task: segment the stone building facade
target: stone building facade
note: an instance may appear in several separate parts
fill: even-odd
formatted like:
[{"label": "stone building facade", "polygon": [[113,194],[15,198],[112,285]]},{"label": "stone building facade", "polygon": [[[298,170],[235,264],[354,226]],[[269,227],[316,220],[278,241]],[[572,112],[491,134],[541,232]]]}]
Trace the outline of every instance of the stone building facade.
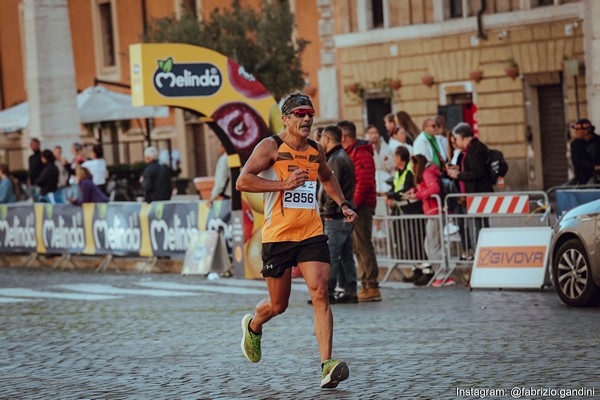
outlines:
[{"label": "stone building facade", "polygon": [[[333,43],[321,60],[323,70],[335,68],[337,72],[337,92],[321,91],[321,107],[339,108],[339,117],[354,121],[361,131],[367,122],[382,126],[381,116],[387,112],[408,111],[419,127],[425,118],[441,113],[447,116],[450,124],[469,119],[475,110],[480,138],[491,147],[501,150],[510,161],[507,190],[547,189],[568,179],[568,149],[569,125],[578,118],[588,117],[588,105],[590,69],[585,67],[593,61],[593,44],[585,39],[592,15],[598,12],[592,1],[538,0],[318,0],[321,11],[321,24],[335,28],[332,36],[327,29],[320,29],[324,43]],[[331,61],[330,52],[335,52],[335,65]],[[391,90],[389,81],[400,88]]]},{"label": "stone building facade", "polygon": [[[362,130],[368,122],[382,126],[382,116],[389,112],[408,111],[418,125],[426,118],[443,112],[450,124],[476,116],[481,139],[490,146],[503,151],[511,166],[506,182],[508,190],[545,189],[567,180],[569,171],[568,154],[569,125],[579,117],[600,115],[600,65],[599,26],[590,22],[600,19],[600,0],[289,0],[289,6],[296,15],[296,35],[311,42],[301,57],[306,85],[303,89],[314,97],[319,125],[350,118]],[[35,4],[64,2],[70,26],[75,88],[80,91],[93,84],[95,78],[129,85],[128,49],[130,44],[139,42],[148,22],[155,18],[181,14],[184,9],[192,10],[200,21],[207,18],[215,7],[227,7],[232,0],[169,0],[161,1],[87,0],[2,0],[0,6],[0,110],[27,99],[25,32],[25,10]],[[157,121],[152,130],[152,138],[172,140],[174,146],[182,151],[184,176],[210,175],[216,160],[217,138],[199,121],[188,118],[182,110],[172,110],[170,118]],[[145,122],[133,121],[119,128],[119,141],[139,141],[145,128]],[[3,148],[23,148],[20,160],[26,160],[27,135],[0,135],[0,158]],[[260,7],[262,0],[243,0],[242,4]],[[82,138],[88,139],[82,126]]]},{"label": "stone building facade", "polygon": [[[51,121],[58,126],[65,126],[65,116],[72,116],[76,94],[98,81],[110,90],[127,93],[130,82],[129,45],[140,42],[153,19],[171,16],[179,17],[185,12],[192,12],[199,21],[208,19],[215,8],[223,9],[231,6],[232,0],[1,0],[0,4],[0,111],[25,101],[34,102],[46,110],[54,108],[58,110]],[[182,176],[190,178],[213,174],[218,157],[218,140],[207,125],[178,109],[172,109],[169,118],[156,119],[148,129],[155,144],[163,145],[168,141],[182,153]],[[288,0],[289,6],[296,16],[296,36],[310,41],[301,59],[305,76],[305,90],[314,95],[317,109],[319,105],[318,78],[320,43],[317,27],[317,6],[315,1]],[[143,159],[144,134],[148,131],[145,121],[132,120],[119,123],[115,130],[103,128],[103,142],[120,141],[118,148],[111,144],[103,146],[108,164],[139,161]],[[51,126],[48,117],[54,113],[41,110],[39,114],[47,118],[35,118],[38,129],[0,134],[0,162],[8,162],[12,170],[25,169],[27,164],[29,137],[41,138],[43,147],[52,146],[51,135],[41,127]],[[68,140],[92,143],[100,141],[100,128],[96,126],[92,135],[86,126],[69,124]],[[53,102],[71,95],[69,112],[66,107],[56,108]],[[242,0],[241,5],[260,9],[263,0]],[[29,31],[34,32],[37,39],[28,41]],[[48,59],[53,59],[51,75],[48,67]],[[56,21],[59,17],[61,22],[57,28]],[[64,39],[57,41],[57,33]],[[64,155],[71,157],[67,148]]]}]

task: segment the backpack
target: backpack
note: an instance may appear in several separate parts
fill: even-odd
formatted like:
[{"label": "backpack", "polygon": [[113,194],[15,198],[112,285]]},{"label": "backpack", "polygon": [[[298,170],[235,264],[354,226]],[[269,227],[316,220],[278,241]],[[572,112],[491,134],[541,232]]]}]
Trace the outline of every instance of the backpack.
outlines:
[{"label": "backpack", "polygon": [[502,152],[498,150],[494,149],[489,149],[488,154],[488,158],[487,163],[489,170],[490,178],[493,184],[497,184],[496,183],[499,177],[504,177],[508,171],[509,166],[506,161]]}]

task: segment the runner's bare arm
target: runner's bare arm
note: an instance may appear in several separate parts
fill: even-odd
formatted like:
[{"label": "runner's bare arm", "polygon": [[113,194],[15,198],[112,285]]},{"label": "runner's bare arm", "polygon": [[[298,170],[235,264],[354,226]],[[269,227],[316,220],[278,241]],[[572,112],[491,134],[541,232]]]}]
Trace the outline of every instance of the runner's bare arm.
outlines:
[{"label": "runner's bare arm", "polygon": [[252,154],[244,166],[236,183],[236,189],[240,191],[261,193],[259,192],[274,192],[294,189],[303,185],[308,178],[308,171],[299,169],[295,171],[285,181],[275,180],[269,180],[258,176],[258,174],[270,168],[277,160],[278,154],[276,142],[272,139],[267,139],[260,142],[255,148]]}]

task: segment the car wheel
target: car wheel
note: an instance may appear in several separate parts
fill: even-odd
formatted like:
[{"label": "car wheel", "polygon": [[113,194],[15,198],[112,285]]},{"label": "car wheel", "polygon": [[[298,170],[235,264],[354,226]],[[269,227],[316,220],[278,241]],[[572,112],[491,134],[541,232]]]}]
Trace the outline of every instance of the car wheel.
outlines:
[{"label": "car wheel", "polygon": [[554,285],[561,300],[566,304],[570,306],[581,307],[593,305],[599,300],[600,290],[596,285],[592,278],[589,259],[583,244],[578,239],[572,239],[561,245],[553,261],[553,277]]}]

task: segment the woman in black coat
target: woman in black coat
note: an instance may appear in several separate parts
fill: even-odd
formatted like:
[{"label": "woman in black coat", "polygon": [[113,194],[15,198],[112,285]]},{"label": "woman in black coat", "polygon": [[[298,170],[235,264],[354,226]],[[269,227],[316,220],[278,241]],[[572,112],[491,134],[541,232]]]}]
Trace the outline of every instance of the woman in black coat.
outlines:
[{"label": "woman in black coat", "polygon": [[474,137],[471,127],[467,124],[462,123],[456,126],[452,132],[457,148],[462,150],[457,162],[459,169],[448,171],[448,175],[458,181],[461,193],[489,193],[494,191],[488,163],[489,153],[487,146]]},{"label": "woman in black coat", "polygon": [[[449,177],[457,180],[461,193],[489,193],[494,191],[490,170],[488,163],[489,151],[486,145],[479,141],[474,135],[471,127],[465,123],[460,123],[452,131],[453,137],[457,148],[462,150],[457,162],[457,168],[449,169],[447,173]],[[484,227],[489,227],[489,222],[487,218],[469,218],[465,227],[465,219],[459,219],[458,223],[460,230],[460,234],[464,252],[461,258],[470,260],[475,249],[479,232]],[[466,213],[464,207],[459,213]]]},{"label": "woman in black coat", "polygon": [[59,177],[59,172],[55,163],[56,159],[52,151],[47,149],[42,152],[41,158],[43,165],[43,170],[37,179],[34,184],[40,187],[40,194],[45,202],[54,203],[61,203],[62,199],[57,198],[56,193]]}]

